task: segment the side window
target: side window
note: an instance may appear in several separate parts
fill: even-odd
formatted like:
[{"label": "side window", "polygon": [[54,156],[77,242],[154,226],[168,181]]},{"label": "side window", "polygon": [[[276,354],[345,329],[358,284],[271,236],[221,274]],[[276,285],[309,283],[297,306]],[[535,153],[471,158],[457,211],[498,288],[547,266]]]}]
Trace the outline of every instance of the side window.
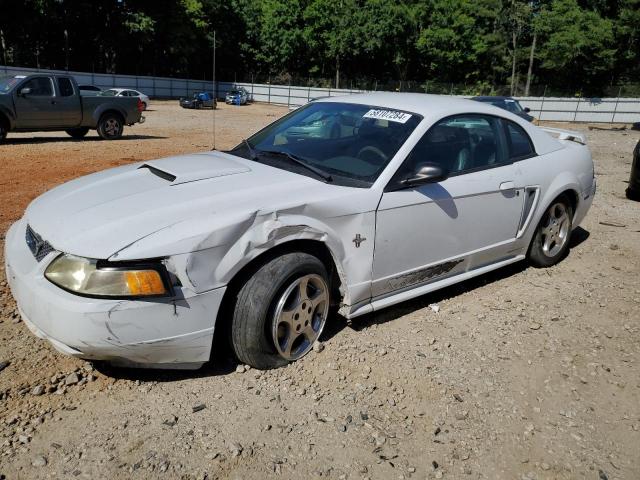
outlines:
[{"label": "side window", "polygon": [[58,86],[60,93],[61,97],[68,97],[74,94],[73,86],[70,79],[62,77],[57,78]]},{"label": "side window", "polygon": [[401,169],[404,174],[414,172],[417,165],[424,163],[435,163],[448,170],[450,174],[454,174],[481,169],[508,163],[507,147],[499,120],[493,117],[480,115],[459,115],[442,120],[430,128],[410,153]]},{"label": "side window", "polygon": [[522,127],[514,123],[504,119],[506,126],[507,136],[509,144],[510,158],[513,159],[520,159],[533,156],[535,153],[531,141],[529,137]]},{"label": "side window", "polygon": [[27,81],[21,88],[30,88],[31,90],[30,96],[39,96],[48,97],[53,96],[53,87],[51,79],[47,77],[36,77]]}]

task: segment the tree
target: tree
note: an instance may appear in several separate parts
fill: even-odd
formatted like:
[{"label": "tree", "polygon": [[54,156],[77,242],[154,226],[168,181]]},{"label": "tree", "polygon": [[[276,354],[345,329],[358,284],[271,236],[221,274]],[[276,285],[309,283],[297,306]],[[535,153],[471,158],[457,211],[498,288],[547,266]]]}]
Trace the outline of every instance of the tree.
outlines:
[{"label": "tree", "polygon": [[356,0],[312,0],[304,11],[304,18],[306,25],[304,32],[304,38],[311,49],[317,51],[323,63],[329,63],[333,61],[335,66],[335,89],[340,88],[340,76],[341,62],[358,56],[361,37],[358,14],[358,5]]},{"label": "tree", "polygon": [[548,75],[556,77],[557,81],[576,88],[584,86],[592,90],[612,80],[611,73],[614,64],[616,51],[611,20],[603,18],[595,11],[581,9],[575,0],[553,0],[549,6],[542,9],[540,16],[536,20],[536,26],[542,40],[539,52],[542,67]]},{"label": "tree", "polygon": [[495,47],[500,41],[493,29],[499,14],[499,2],[495,0],[431,0],[427,2],[421,2],[418,7],[419,29],[416,46],[421,62],[429,77],[439,79],[446,82],[458,83],[462,81],[481,81],[493,71],[492,58],[496,52]]}]

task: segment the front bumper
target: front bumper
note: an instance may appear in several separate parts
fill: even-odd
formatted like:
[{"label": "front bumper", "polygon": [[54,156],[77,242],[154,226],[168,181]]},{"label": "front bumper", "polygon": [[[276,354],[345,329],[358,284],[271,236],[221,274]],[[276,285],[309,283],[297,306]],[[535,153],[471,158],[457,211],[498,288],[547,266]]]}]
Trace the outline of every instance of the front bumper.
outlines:
[{"label": "front bumper", "polygon": [[25,243],[26,222],[22,219],[10,227],[5,240],[5,265],[8,282],[24,322],[34,334],[51,342],[56,349],[68,355],[91,360],[104,360],[120,365],[156,368],[197,368],[209,360],[213,338],[215,321],[225,290],[221,288],[198,294],[177,286],[175,298],[140,300],[112,300],[85,298],[63,291],[43,277],[46,267],[60,252],[51,252],[38,263]]}]

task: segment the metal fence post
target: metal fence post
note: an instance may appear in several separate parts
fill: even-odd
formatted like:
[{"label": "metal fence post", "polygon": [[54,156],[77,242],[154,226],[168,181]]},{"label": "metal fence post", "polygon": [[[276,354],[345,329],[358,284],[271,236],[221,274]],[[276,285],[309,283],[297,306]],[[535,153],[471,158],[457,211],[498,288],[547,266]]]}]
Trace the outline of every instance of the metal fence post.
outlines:
[{"label": "metal fence post", "polygon": [[309,103],[310,99],[310,91],[311,87],[309,85],[308,87],[308,93],[307,100]]},{"label": "metal fence post", "polygon": [[156,77],[153,77],[153,96],[156,97],[157,97],[156,86]]},{"label": "metal fence post", "polygon": [[291,91],[291,81],[289,82],[288,91],[288,101],[287,106],[290,107]]},{"label": "metal fence post", "polygon": [[115,75],[113,73],[112,75],[112,86],[115,87],[116,85]]},{"label": "metal fence post", "polygon": [[622,88],[622,86],[620,86],[619,89],[618,96],[617,96],[613,114],[612,118],[610,123],[614,123],[615,115],[616,115],[619,102],[621,94]]},{"label": "metal fence post", "polygon": [[576,109],[574,113],[574,115],[573,122],[577,121],[576,120],[579,107],[582,96],[578,97],[578,101],[576,105]]},{"label": "metal fence post", "polygon": [[547,87],[546,84],[543,93],[541,105],[540,110],[540,114],[538,118],[538,126],[542,118],[543,111],[545,99],[546,95]]},{"label": "metal fence post", "polygon": [[254,98],[254,76],[252,72],[251,81],[251,99],[253,102]]},{"label": "metal fence post", "polygon": [[269,75],[268,82],[268,104],[272,103],[271,102],[271,84],[270,77]]}]

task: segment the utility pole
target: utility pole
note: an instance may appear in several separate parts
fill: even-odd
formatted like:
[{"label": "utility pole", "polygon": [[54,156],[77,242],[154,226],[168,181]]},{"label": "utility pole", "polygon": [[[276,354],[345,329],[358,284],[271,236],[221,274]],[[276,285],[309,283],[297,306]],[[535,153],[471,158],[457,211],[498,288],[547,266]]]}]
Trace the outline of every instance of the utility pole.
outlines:
[{"label": "utility pole", "polygon": [[213,70],[212,74],[213,84],[213,95],[214,99],[213,106],[213,146],[212,150],[216,150],[216,107],[217,99],[216,76],[216,30],[214,30],[213,35]]}]

